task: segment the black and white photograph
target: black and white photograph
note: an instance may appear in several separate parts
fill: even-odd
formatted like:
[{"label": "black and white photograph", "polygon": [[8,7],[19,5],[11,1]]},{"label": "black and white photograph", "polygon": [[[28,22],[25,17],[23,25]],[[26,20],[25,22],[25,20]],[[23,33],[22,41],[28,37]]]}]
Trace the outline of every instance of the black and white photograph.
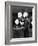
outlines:
[{"label": "black and white photograph", "polygon": [[5,43],[8,44],[14,44],[23,43],[27,43],[36,42],[37,41],[37,37],[36,33],[37,35],[36,27],[37,29],[36,22],[37,20],[36,19],[37,13],[36,15],[37,11],[37,4],[31,3],[27,3],[15,2],[5,2],[5,16],[6,14],[5,19],[5,24],[6,22],[5,27],[6,27],[5,32]]},{"label": "black and white photograph", "polygon": [[12,29],[11,34],[11,38],[21,38],[32,37],[32,7],[28,7],[18,6],[11,6],[11,23]]}]

